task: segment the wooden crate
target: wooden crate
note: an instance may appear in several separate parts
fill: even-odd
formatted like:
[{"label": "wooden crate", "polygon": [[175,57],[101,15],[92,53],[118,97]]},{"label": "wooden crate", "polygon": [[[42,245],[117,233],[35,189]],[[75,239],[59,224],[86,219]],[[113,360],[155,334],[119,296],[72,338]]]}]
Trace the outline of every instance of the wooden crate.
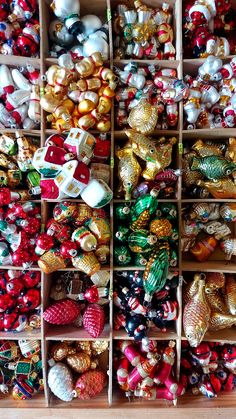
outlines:
[{"label": "wooden crate", "polygon": [[[0,332],[0,339],[37,339],[41,341],[45,388],[44,392],[25,402],[14,401],[10,396],[0,395],[0,407],[8,410],[9,417],[22,417],[26,418],[55,416],[78,416],[81,408],[83,417],[90,417],[92,409],[98,409],[99,416],[103,417],[118,416],[122,410],[127,418],[134,414],[139,418],[143,413],[143,409],[147,409],[160,417],[188,417],[195,412],[198,416],[207,412],[211,414],[223,414],[227,417],[235,417],[234,410],[236,406],[236,396],[234,392],[226,394],[221,393],[219,397],[213,400],[209,400],[204,397],[187,394],[179,398],[176,406],[164,400],[150,401],[137,400],[131,403],[118,390],[113,379],[113,343],[119,339],[128,339],[124,331],[113,331],[113,302],[110,298],[109,322],[100,338],[109,341],[109,350],[105,358],[109,376],[107,389],[96,399],[87,401],[74,400],[70,403],[65,403],[53,397],[47,385],[47,362],[49,342],[61,340],[88,340],[88,335],[82,330],[75,331],[72,327],[55,328],[48,327],[42,319],[41,330],[32,332],[22,332],[17,335],[11,332]],[[182,279],[196,271],[236,273],[236,266],[234,262],[228,264],[220,258],[208,261],[202,264],[190,259],[183,258],[179,247],[178,271],[181,280],[177,292],[177,298],[179,305],[179,314],[175,329],[164,334],[156,332],[150,335],[151,339],[162,340],[173,339],[176,343],[176,361],[177,375],[179,375],[181,355],[181,342],[186,339],[182,331]],[[41,27],[40,58],[29,58],[10,56],[0,56],[0,64],[4,63],[11,66],[16,66],[30,64],[40,69],[42,76],[45,72],[47,67],[58,60],[49,56],[48,26],[52,16],[49,8],[50,0],[39,0],[39,6]],[[196,74],[197,68],[202,64],[203,60],[183,59],[182,42],[182,0],[169,0],[174,10],[174,22],[176,59],[172,61],[140,61],[144,63],[158,64],[162,67],[176,68],[181,79],[186,72]],[[182,151],[184,142],[200,138],[207,138],[224,140],[231,136],[236,136],[236,129],[191,130],[187,131],[183,130],[183,104],[180,102],[178,126],[176,130],[156,131],[156,135],[177,135],[178,143],[175,150],[174,167],[182,169]],[[129,60],[113,60],[111,12],[119,2],[118,0],[96,0],[92,2],[81,0],[81,15],[88,13],[94,13],[101,17],[104,22],[108,21],[110,40],[110,58],[108,64],[111,68],[115,66],[122,68]],[[111,157],[110,161],[111,173],[111,187],[116,186],[116,181],[114,175],[114,144],[122,144],[124,140],[124,133],[120,130],[115,129],[114,120],[114,108],[112,108],[111,119]],[[236,327],[214,333],[207,334],[204,339],[211,341],[232,342],[236,343]],[[45,114],[42,110],[40,130],[23,132],[40,138],[40,143],[42,147],[47,137],[56,131],[47,128]],[[179,177],[176,197],[171,200],[162,199],[161,202],[175,202],[178,208],[179,220],[179,229],[181,224],[181,210],[183,206],[196,200],[182,199],[181,187],[183,183]],[[42,310],[47,306],[52,277],[41,272],[41,286]],[[114,270],[131,270],[135,267],[113,267],[113,238],[110,244],[111,251],[110,266],[110,286],[112,291]],[[41,203],[42,217],[42,225],[47,221],[52,203],[43,201],[36,201]],[[113,232],[113,207],[115,203],[124,201],[115,199],[110,203],[110,212],[111,228]],[[144,0],[144,3],[154,6],[162,5],[162,0]],[[9,132],[9,130],[0,130],[0,133]],[[228,61],[230,56],[224,60]],[[132,3],[127,0],[127,4]]]}]

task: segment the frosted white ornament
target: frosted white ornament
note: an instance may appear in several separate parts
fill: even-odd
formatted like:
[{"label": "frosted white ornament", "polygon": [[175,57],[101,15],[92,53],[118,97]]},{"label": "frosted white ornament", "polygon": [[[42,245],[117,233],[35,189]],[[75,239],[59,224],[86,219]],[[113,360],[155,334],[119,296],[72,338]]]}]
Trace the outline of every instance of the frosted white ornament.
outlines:
[{"label": "frosted white ornament", "polygon": [[67,366],[61,363],[57,363],[49,370],[48,377],[48,384],[53,394],[61,400],[67,402],[71,401],[75,396],[75,393],[73,389],[73,381],[71,372]]}]

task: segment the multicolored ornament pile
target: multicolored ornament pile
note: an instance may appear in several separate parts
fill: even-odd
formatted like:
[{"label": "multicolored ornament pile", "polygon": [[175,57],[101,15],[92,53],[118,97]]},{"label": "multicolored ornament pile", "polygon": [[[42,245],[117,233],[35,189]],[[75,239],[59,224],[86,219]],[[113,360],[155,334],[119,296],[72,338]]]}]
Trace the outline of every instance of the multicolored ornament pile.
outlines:
[{"label": "multicolored ornament pile", "polygon": [[235,20],[236,16],[236,12],[233,8],[233,4],[232,0],[225,1],[207,0],[185,0],[183,3],[183,40],[185,57],[205,58],[211,55],[219,57],[224,57],[230,55],[234,55],[236,52],[236,25]]},{"label": "multicolored ornament pile", "polygon": [[39,234],[37,238],[35,251],[36,255],[40,255],[38,262],[39,267],[48,274],[71,265],[80,271],[90,276],[99,271],[101,267],[101,263],[106,264],[109,256],[110,226],[107,215],[104,209],[92,209],[85,204],[66,201],[61,201],[56,204],[53,210],[53,217],[48,220],[46,227],[46,232]]},{"label": "multicolored ornament pile", "polygon": [[49,29],[49,39],[52,43],[50,53],[51,56],[58,57],[68,51],[73,58],[78,59],[85,57],[87,57],[96,52],[100,52],[102,54],[103,60],[109,60],[109,40],[108,23],[103,24],[101,20],[97,15],[89,14],[80,18],[80,1],[76,0],[72,2],[69,0],[64,0],[63,3],[59,0],[53,0],[50,6],[54,14],[57,19],[53,20],[50,24]]},{"label": "multicolored ornament pile", "polygon": [[24,67],[12,69],[4,64],[0,66],[0,97],[1,101],[0,106],[0,129],[11,128],[21,128],[29,130],[38,129],[40,124],[41,117],[40,102],[40,89],[39,85],[40,81],[39,77],[40,75],[39,71],[32,67],[32,65],[28,65]]},{"label": "multicolored ornament pile", "polygon": [[[59,134],[52,134],[46,141],[45,146],[35,151],[32,162],[33,166],[41,176],[40,184],[41,198],[46,199],[76,198],[79,196],[89,205],[94,208],[100,208],[108,204],[112,198],[112,192],[108,185],[110,181],[110,166],[104,163],[108,158],[110,154],[110,141],[106,140],[105,133],[96,138],[91,134],[81,129],[76,128],[72,128],[66,138]],[[93,161],[90,166],[91,159]]]},{"label": "multicolored ornament pile", "polygon": [[155,196],[148,194],[137,198],[130,208],[127,204],[117,205],[115,209],[115,231],[114,260],[115,264],[121,266],[145,266],[144,277],[144,289],[147,294],[153,294],[163,287],[167,278],[169,266],[177,266],[177,254],[178,233],[177,224],[177,210],[175,204],[167,203],[159,205]]},{"label": "multicolored ornament pile", "polygon": [[45,75],[46,81],[45,92],[40,101],[41,107],[48,113],[47,120],[50,127],[59,131],[68,131],[72,128],[77,127],[86,130],[93,128],[101,132],[109,132],[111,127],[110,114],[112,103],[112,99],[115,95],[114,90],[117,84],[117,78],[111,69],[104,67],[103,62],[104,61],[100,52],[94,52],[94,53],[76,63],[74,63],[70,54],[64,54],[59,57],[57,65],[53,65],[49,67]]},{"label": "multicolored ornament pile", "polygon": [[133,396],[149,400],[163,399],[167,400],[174,401],[185,392],[185,386],[176,380],[174,371],[175,357],[175,342],[171,341],[167,344],[159,341],[151,341],[147,344],[134,344],[133,342],[123,340],[118,342],[117,347],[117,353],[115,361],[116,377],[120,388],[125,394],[129,398]]},{"label": "multicolored ornament pile", "polygon": [[0,341],[0,370],[1,374],[0,383],[0,392],[8,396],[9,389],[12,388],[12,397],[16,400],[25,400],[30,399],[37,393],[44,390],[43,389],[42,366],[40,342],[36,340],[26,340],[12,341],[14,340],[6,341]]},{"label": "multicolored ornament pile", "polygon": [[178,316],[178,304],[176,300],[176,288],[178,285],[178,273],[170,273],[167,278],[165,285],[160,291],[154,293],[151,303],[148,305],[145,304],[145,293],[143,283],[143,276],[141,271],[125,271],[116,273],[114,280],[114,288],[113,299],[116,309],[114,315],[114,329],[119,330],[124,327],[129,336],[134,338],[137,341],[147,341],[147,331],[150,334],[157,329],[163,332],[175,327],[174,322]]},{"label": "multicolored ornament pile", "polygon": [[207,330],[212,331],[216,331],[231,327],[236,324],[236,279],[235,275],[225,275],[222,273],[216,273],[212,272],[207,274],[201,273],[195,274],[192,281],[188,280],[187,284],[183,291],[184,310],[183,313],[183,326],[186,337],[191,347],[197,347],[202,341]]},{"label": "multicolored ornament pile", "polygon": [[216,342],[204,342],[195,348],[191,348],[186,342],[182,342],[181,380],[182,384],[195,395],[201,394],[209,398],[216,398],[220,392],[229,392],[235,390],[236,384],[236,370],[235,366],[236,352],[236,346],[231,344],[224,344]]},{"label": "multicolored ornament pile", "polygon": [[40,304],[41,300],[40,291],[40,281],[41,277],[40,272],[34,271],[5,270],[0,272],[0,331],[11,331],[20,332],[24,330],[40,329],[41,322],[40,318],[41,314]]},{"label": "multicolored ornament pile", "polygon": [[[156,129],[173,129],[177,126],[179,113],[178,108],[178,104],[183,98],[186,99],[188,95],[188,87],[183,81],[178,79],[176,70],[171,68],[161,68],[156,65],[141,65],[132,61],[121,69],[117,68],[116,73],[119,78],[119,87],[116,91],[115,99],[117,103],[116,119],[116,123],[119,128],[127,127],[128,124],[137,131],[145,134],[149,134]],[[144,108],[142,102],[145,98],[145,106]]]},{"label": "multicolored ornament pile", "polygon": [[28,57],[38,57],[39,55],[40,40],[39,25],[39,13],[37,0],[1,0],[0,22],[0,53],[6,55],[14,55]]},{"label": "multicolored ornament pile", "polygon": [[183,167],[182,177],[184,188],[184,195],[193,198],[207,198],[211,196],[217,199],[221,199],[236,198],[236,138],[229,138],[229,141],[219,142],[213,142],[209,140],[204,141],[200,139],[192,144],[191,142],[191,147],[186,147],[182,162],[182,169]]},{"label": "multicolored ornament pile", "polygon": [[106,313],[106,309],[105,305],[108,303],[109,287],[108,283],[110,279],[110,275],[109,271],[100,271],[88,277],[77,273],[72,273],[68,272],[56,278],[52,285],[50,293],[50,297],[53,301],[44,312],[43,315],[44,320],[49,323],[55,325],[71,325],[75,327],[82,327],[94,338],[98,338],[104,330]]},{"label": "multicolored ornament pile", "polygon": [[57,343],[52,345],[49,350],[51,357],[48,362],[50,367],[48,374],[48,384],[53,394],[62,401],[68,402],[73,400],[73,398],[78,398],[81,400],[88,400],[97,397],[107,385],[107,379],[105,371],[106,363],[104,366],[104,356],[108,349],[108,341],[94,341],[66,341]]},{"label": "multicolored ornament pile", "polygon": [[[1,238],[0,245],[0,266],[14,265],[28,269],[33,264],[37,263],[38,257],[35,251],[35,245],[37,237],[41,227],[41,213],[40,206],[32,202],[28,201],[24,203],[20,203],[14,202],[10,204],[10,200],[15,198],[19,199],[20,194],[17,192],[12,192],[7,188],[0,188],[0,234]],[[1,206],[8,204],[8,206]]]},{"label": "multicolored ornament pile", "polygon": [[181,240],[182,248],[182,252],[190,252],[192,256],[200,262],[204,262],[209,259],[216,249],[216,248],[220,248],[224,255],[226,260],[231,260],[232,256],[236,255],[236,239],[233,234],[230,227],[236,220],[235,212],[236,210],[236,205],[233,203],[226,203],[222,204],[216,203],[197,203],[183,208],[182,231]]},{"label": "multicolored ornament pile", "polygon": [[38,189],[40,181],[40,175],[34,169],[32,162],[34,153],[37,149],[39,144],[38,139],[31,137],[26,137],[19,131],[15,131],[14,134],[7,133],[0,136],[0,187],[7,186],[12,192],[22,188],[27,188],[29,191],[25,190],[26,195],[28,194],[32,196],[40,194]]},{"label": "multicolored ornament pile", "polygon": [[115,34],[114,43],[114,58],[117,59],[131,58],[153,60],[157,59],[174,60],[176,51],[173,44],[174,38],[174,34],[172,22],[173,18],[173,12],[169,4],[165,2],[160,8],[149,7],[143,2],[139,0],[133,1],[133,8],[121,3],[117,5],[114,16],[113,30]]},{"label": "multicolored ornament pile", "polygon": [[220,58],[210,55],[199,68],[197,76],[186,75],[184,78],[185,83],[189,86],[189,91],[188,98],[184,101],[185,123],[185,129],[202,128],[232,128],[236,126],[236,101],[235,86],[236,64],[236,57],[232,58],[228,63],[224,64]]}]

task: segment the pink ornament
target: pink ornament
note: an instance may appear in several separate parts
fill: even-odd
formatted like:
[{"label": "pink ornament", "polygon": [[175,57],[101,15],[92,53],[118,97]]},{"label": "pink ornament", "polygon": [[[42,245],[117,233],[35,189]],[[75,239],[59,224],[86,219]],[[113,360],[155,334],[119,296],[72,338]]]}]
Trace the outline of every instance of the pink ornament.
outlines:
[{"label": "pink ornament", "polygon": [[65,300],[60,300],[59,302],[55,303],[50,306],[44,311],[43,316],[44,320],[52,324],[63,325],[70,324],[76,320],[80,313],[80,309],[78,303],[77,303],[73,300],[67,299],[63,299]]}]

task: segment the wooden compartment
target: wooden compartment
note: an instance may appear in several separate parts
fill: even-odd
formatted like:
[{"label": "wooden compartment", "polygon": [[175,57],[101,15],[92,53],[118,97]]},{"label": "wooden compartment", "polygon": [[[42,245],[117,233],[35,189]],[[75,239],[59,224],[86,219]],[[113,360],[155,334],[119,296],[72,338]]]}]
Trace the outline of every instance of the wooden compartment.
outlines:
[{"label": "wooden compartment", "polygon": [[[113,237],[110,243],[111,254],[110,259],[110,266],[104,269],[110,269],[110,296],[109,323],[104,330],[104,339],[109,340],[109,351],[106,356],[106,366],[109,370],[109,378],[108,389],[98,398],[91,401],[80,403],[77,399],[68,404],[61,402],[52,397],[47,384],[47,361],[49,342],[63,340],[78,340],[87,339],[87,335],[78,331],[75,333],[74,328],[50,328],[42,321],[41,330],[36,333],[27,333],[15,334],[11,332],[0,334],[0,339],[14,339],[25,338],[30,339],[41,338],[43,366],[45,385],[45,394],[38,395],[25,402],[16,402],[9,396],[0,398],[0,408],[7,408],[14,417],[19,413],[19,407],[27,418],[50,414],[56,417],[61,414],[74,416],[82,413],[86,417],[96,410],[105,416],[114,414],[119,415],[122,409],[126,409],[127,416],[134,413],[141,417],[140,409],[150,409],[149,413],[165,417],[167,413],[171,417],[186,417],[195,413],[199,414],[216,413],[220,415],[235,417],[236,396],[234,392],[222,394],[216,400],[209,400],[203,397],[197,397],[187,394],[179,398],[176,407],[170,402],[162,401],[147,402],[140,400],[130,402],[120,394],[112,378],[115,373],[113,354],[113,346],[118,339],[127,339],[126,332],[113,332],[113,304],[112,300],[113,282],[113,270],[134,270],[136,267],[113,267]],[[185,273],[202,271],[207,272],[221,272],[236,273],[235,259],[230,264],[217,257],[204,263],[200,263],[191,259],[182,259],[182,253],[179,245],[179,257],[178,270],[180,278],[180,283],[177,292],[177,298],[179,305],[179,316],[176,322],[175,328],[167,333],[152,333],[151,338],[158,340],[174,339],[176,343],[176,367],[178,376],[180,371],[181,343],[185,338],[182,333],[182,274],[185,279]],[[39,6],[41,25],[40,59],[10,56],[0,56],[0,62],[12,66],[31,64],[40,70],[42,76],[50,64],[55,64],[57,60],[49,56],[48,31],[49,23],[52,18],[49,6],[51,0],[39,0]],[[236,135],[236,129],[225,129],[183,130],[183,106],[182,101],[179,105],[179,118],[178,125],[175,130],[159,131],[153,135],[158,135],[178,136],[178,143],[174,153],[173,167],[181,169],[182,152],[185,141],[190,142],[197,138],[223,140]],[[140,65],[155,64],[163,68],[176,68],[180,79],[186,71],[195,75],[198,67],[204,62],[200,59],[183,59],[181,21],[182,23],[182,1],[171,1],[175,15],[174,21],[176,45],[176,60],[162,61],[141,61]],[[104,22],[108,20],[110,39],[110,59],[107,65],[121,67],[133,60],[113,60],[112,31],[111,12],[119,0],[98,0],[89,3],[85,0],[81,0],[81,14],[94,13],[101,17]],[[123,130],[115,129],[113,108],[111,114],[111,156],[110,160],[111,172],[111,187],[116,186],[117,180],[114,170],[114,145],[123,143],[125,138]],[[175,202],[178,207],[178,217],[179,231],[181,224],[181,207],[187,203],[199,201],[186,199],[181,193],[182,181],[181,176],[178,181],[178,189],[176,198],[159,200],[165,202]],[[207,341],[236,342],[235,328],[218,332],[212,336],[207,335]],[[46,128],[46,116],[43,111],[40,130],[23,133],[40,137],[41,146],[45,145],[45,138],[56,132]],[[49,293],[50,282],[55,274],[48,276],[41,272],[41,284],[43,309],[47,306]],[[50,215],[51,207],[54,203],[46,202],[41,200],[42,229]],[[113,232],[113,220],[114,204],[123,201],[114,199],[110,205],[110,211],[111,231]],[[160,0],[144,0],[144,4],[156,6],[162,5]],[[30,270],[39,270],[37,265]],[[66,271],[74,271],[74,268],[67,268]],[[223,60],[228,63],[230,57]],[[1,269],[13,268],[8,266]],[[12,267],[18,270],[23,268]]]}]

